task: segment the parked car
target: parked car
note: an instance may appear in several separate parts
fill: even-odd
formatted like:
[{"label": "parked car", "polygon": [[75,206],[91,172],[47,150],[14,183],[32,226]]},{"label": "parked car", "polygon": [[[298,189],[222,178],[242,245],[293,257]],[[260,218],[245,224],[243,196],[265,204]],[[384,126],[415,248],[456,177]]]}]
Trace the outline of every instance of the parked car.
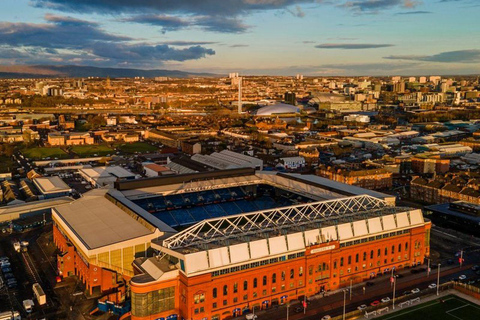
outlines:
[{"label": "parked car", "polygon": [[416,289],[412,289],[411,292],[411,293],[415,294],[420,292],[420,289],[418,288],[414,288]]},{"label": "parked car", "polygon": [[254,313],[250,313],[246,315],[245,318],[247,320],[253,320],[257,319],[257,315],[253,314]]},{"label": "parked car", "polygon": [[13,270],[9,267],[3,267],[1,269],[3,274],[4,273],[11,273],[12,271]]},{"label": "parked car", "polygon": [[365,310],[367,307],[367,305],[363,304],[357,307],[357,309],[361,311]]},{"label": "parked car", "polygon": [[13,279],[16,277],[11,273],[6,273],[5,272],[4,277],[8,282],[9,279]]},{"label": "parked car", "polygon": [[460,275],[458,279],[461,280],[465,280],[467,278],[466,275]]},{"label": "parked car", "polygon": [[389,302],[391,299],[388,297],[384,297],[386,298],[382,298],[381,301],[383,303]]},{"label": "parked car", "polygon": [[434,289],[438,286],[434,283],[431,284],[427,287],[430,289]]},{"label": "parked car", "polygon": [[378,306],[380,303],[380,301],[376,300],[374,301],[369,305],[376,307],[374,306]]},{"label": "parked car", "polygon": [[327,315],[324,316],[320,319],[323,320],[330,320],[331,318],[331,316]]},{"label": "parked car", "polygon": [[402,295],[409,295],[413,293],[410,291],[404,291]]}]

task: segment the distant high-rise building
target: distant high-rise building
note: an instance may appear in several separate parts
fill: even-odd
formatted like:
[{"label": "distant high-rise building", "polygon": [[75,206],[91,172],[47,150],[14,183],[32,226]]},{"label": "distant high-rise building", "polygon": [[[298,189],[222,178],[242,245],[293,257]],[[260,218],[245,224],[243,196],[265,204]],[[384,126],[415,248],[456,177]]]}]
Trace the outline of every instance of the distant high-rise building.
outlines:
[{"label": "distant high-rise building", "polygon": [[238,78],[239,77],[239,73],[229,73],[229,77],[230,79],[234,78]]},{"label": "distant high-rise building", "polygon": [[423,76],[419,78],[419,83],[421,83],[422,84],[427,82],[427,78],[424,76]]},{"label": "distant high-rise building", "polygon": [[401,76],[395,76],[393,77],[392,78],[392,82],[396,83],[394,82],[400,82],[401,80]]},{"label": "distant high-rise building", "polygon": [[409,78],[408,82],[413,83],[411,82],[416,82],[416,77],[409,77]]},{"label": "distant high-rise building", "polygon": [[303,75],[301,74],[297,74],[296,77],[297,80],[303,80]]},{"label": "distant high-rise building", "polygon": [[296,105],[296,94],[293,92],[285,92],[284,97],[284,99],[285,103],[293,105]]},{"label": "distant high-rise building", "polygon": [[429,81],[435,84],[435,85],[437,84],[441,81],[441,77],[439,76],[430,76],[429,79]]}]

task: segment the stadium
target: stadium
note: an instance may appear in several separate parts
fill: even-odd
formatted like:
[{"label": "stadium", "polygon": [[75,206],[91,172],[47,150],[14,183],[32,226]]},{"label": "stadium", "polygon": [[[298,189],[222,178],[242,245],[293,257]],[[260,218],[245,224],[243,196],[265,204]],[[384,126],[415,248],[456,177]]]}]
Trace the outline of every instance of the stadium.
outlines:
[{"label": "stadium", "polygon": [[134,319],[224,319],[287,302],[300,296],[308,296],[364,281],[394,269],[423,263],[429,252],[429,238],[430,222],[425,221],[420,210],[395,206],[395,197],[388,195],[336,182],[316,176],[262,171],[246,168],[115,182],[115,188],[93,190],[80,199],[53,210],[54,240],[61,253],[58,257],[59,272],[64,276],[76,274],[93,294],[115,294],[115,299],[132,307],[124,316]]}]

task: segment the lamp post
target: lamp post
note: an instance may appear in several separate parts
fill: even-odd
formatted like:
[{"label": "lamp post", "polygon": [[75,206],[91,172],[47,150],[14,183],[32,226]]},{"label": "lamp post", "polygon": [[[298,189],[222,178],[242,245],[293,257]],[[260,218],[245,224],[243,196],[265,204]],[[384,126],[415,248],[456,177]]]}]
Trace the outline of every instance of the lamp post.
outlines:
[{"label": "lamp post", "polygon": [[439,262],[438,267],[437,282],[437,296],[439,295],[439,291],[440,279],[440,271],[441,265]]},{"label": "lamp post", "polygon": [[352,285],[353,281],[351,277],[350,282],[350,290],[349,294],[350,294],[349,300],[352,300],[352,290],[353,292],[352,287]]},{"label": "lamp post", "polygon": [[392,308],[395,309],[395,298],[396,284],[397,276],[396,276],[392,279],[394,279],[393,282],[393,297]]},{"label": "lamp post", "polygon": [[344,294],[344,298],[343,309],[343,320],[345,320],[346,303],[346,294],[348,290],[343,290]]},{"label": "lamp post", "polygon": [[287,315],[286,319],[289,320],[289,312],[290,302],[288,302],[287,305]]},{"label": "lamp post", "polygon": [[432,259],[428,258],[427,273],[427,277],[429,277],[430,273],[430,264],[431,260]]}]

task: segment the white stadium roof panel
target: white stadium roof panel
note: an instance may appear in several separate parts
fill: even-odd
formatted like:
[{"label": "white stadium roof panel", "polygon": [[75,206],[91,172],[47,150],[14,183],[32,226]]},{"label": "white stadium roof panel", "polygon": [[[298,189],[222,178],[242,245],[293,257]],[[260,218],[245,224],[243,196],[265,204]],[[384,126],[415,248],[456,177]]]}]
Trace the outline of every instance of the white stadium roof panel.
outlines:
[{"label": "white stadium roof panel", "polygon": [[410,225],[409,218],[408,220],[407,212],[402,212],[396,214],[397,227],[400,228],[406,227]]},{"label": "white stadium roof panel", "polygon": [[305,238],[305,242],[307,246],[308,246],[313,244],[323,242],[321,241],[320,240],[320,236],[319,231],[318,229],[314,229],[312,230],[308,230],[304,232]]},{"label": "white stadium roof panel", "polygon": [[280,237],[275,237],[269,238],[269,242],[270,254],[273,255],[287,252],[288,251],[285,236],[278,236]]},{"label": "white stadium roof panel", "polygon": [[415,210],[409,212],[410,216],[410,220],[412,226],[413,225],[423,224],[424,222],[423,216],[421,210]]},{"label": "white stadium roof panel", "polygon": [[222,247],[220,248],[208,250],[208,252],[210,268],[214,268],[219,267],[230,264],[230,260],[228,251],[228,247]]},{"label": "white stadium roof panel", "polygon": [[344,223],[346,224],[341,224],[337,226],[338,231],[339,239],[342,240],[348,239],[353,237],[353,235],[351,223]]},{"label": "white stadium roof panel", "polygon": [[396,223],[395,225],[394,215],[387,215],[382,217],[383,225],[383,230],[386,231],[396,229]]},{"label": "white stadium roof panel", "polygon": [[195,252],[197,253],[186,254],[185,257],[185,264],[187,267],[186,273],[193,273],[199,271],[205,270],[209,268],[207,256],[207,252],[205,251]]},{"label": "white stadium roof panel", "polygon": [[[305,245],[303,235],[301,232],[297,232],[299,233],[288,234],[287,236],[288,248],[290,251],[297,250],[305,248]],[[317,231],[317,236],[318,234],[318,229]]]},{"label": "white stadium roof panel", "polygon": [[375,217],[375,218],[368,219],[368,225],[370,234],[371,233],[375,233],[382,232],[382,227],[381,222],[379,217]]},{"label": "white stadium roof panel", "polygon": [[355,238],[356,237],[362,236],[368,234],[368,232],[365,219],[360,221],[357,221],[353,222],[354,234]]},{"label": "white stadium roof panel", "polygon": [[248,243],[239,243],[241,244],[232,245],[228,248],[230,248],[230,257],[231,263],[236,263],[246,261],[250,259],[249,251],[248,247]]},{"label": "white stadium roof panel", "polygon": [[322,228],[321,230],[321,234],[324,239],[324,241],[336,240],[338,239],[336,227],[334,226],[328,226],[330,227]]},{"label": "white stadium roof panel", "polygon": [[269,253],[266,239],[261,239],[263,240],[259,240],[250,242],[250,250],[251,258],[254,259],[264,257],[269,255]]}]

